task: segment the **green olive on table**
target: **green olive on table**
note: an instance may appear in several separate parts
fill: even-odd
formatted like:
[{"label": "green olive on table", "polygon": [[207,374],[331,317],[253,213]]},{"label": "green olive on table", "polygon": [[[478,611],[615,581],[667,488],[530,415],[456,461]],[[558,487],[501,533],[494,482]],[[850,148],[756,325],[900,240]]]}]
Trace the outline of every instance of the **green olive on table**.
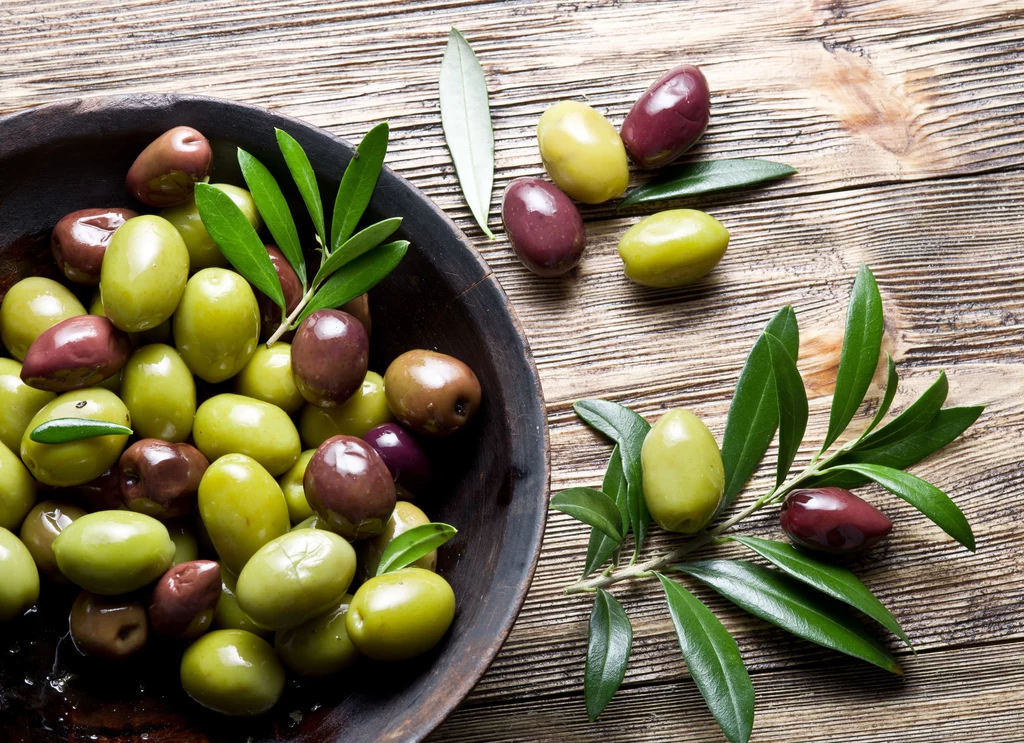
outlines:
[{"label": "green olive on table", "polygon": [[235,378],[235,390],[238,394],[275,405],[288,413],[294,413],[306,402],[296,386],[291,366],[291,346],[287,343],[278,342],[269,348],[261,344],[256,350],[247,364]]},{"label": "green olive on table", "polygon": [[56,398],[56,393],[35,389],[25,384],[21,377],[21,363],[12,359],[0,358],[0,441],[14,452],[19,452],[22,438],[30,421],[42,407]]},{"label": "green olive on table", "polygon": [[576,101],[559,101],[546,110],[540,119],[537,128],[538,143],[542,160],[549,175],[558,187],[574,199],[589,204],[598,204],[619,196],[626,190],[629,177],[626,151],[617,131],[607,119],[590,106]]},{"label": "green olive on table", "polygon": [[274,640],[275,650],[285,665],[295,673],[302,676],[322,676],[336,673],[349,667],[359,658],[359,652],[348,636],[345,620],[349,605],[353,598],[352,594],[346,594],[332,609],[292,629],[276,632]]},{"label": "green olive on table", "polygon": [[[203,225],[194,197],[190,196],[184,203],[161,210],[160,215],[174,226],[182,238],[190,256],[190,265],[193,272],[212,267],[227,267],[229,263]],[[211,185],[227,194],[242,211],[254,229],[258,231],[261,226],[260,216],[250,193],[244,189],[231,185],[219,183]]]},{"label": "green olive on table", "polygon": [[[429,518],[418,506],[406,501],[398,501],[383,532],[375,537],[365,542],[365,548],[363,570],[364,579],[368,579],[374,576],[379,566],[381,557],[388,546],[396,537],[417,526],[431,523]],[[437,551],[435,550],[413,562],[411,566],[431,571],[435,571],[437,559]]]},{"label": "green olive on table", "polygon": [[21,615],[38,601],[40,585],[38,570],[28,549],[11,531],[0,526],[0,575],[4,576],[0,583],[0,622],[8,621]]},{"label": "green olive on table", "polygon": [[184,442],[191,433],[197,405],[195,382],[189,369],[174,348],[163,344],[154,344],[140,348],[133,353],[122,371],[121,396],[131,416],[134,433],[141,438],[156,438],[172,443]]},{"label": "green olive on table", "polygon": [[67,583],[57,564],[53,549],[53,542],[60,533],[75,520],[86,515],[86,511],[74,505],[51,500],[47,500],[36,505],[28,514],[21,526],[19,536],[31,554],[41,575],[57,583]]},{"label": "green olive on table", "polygon": [[243,453],[256,461],[275,477],[285,473],[297,460],[301,452],[300,439],[295,425],[281,408],[265,402],[235,394],[227,393],[212,397],[199,406],[194,419],[193,436],[197,448],[211,461],[227,454]]},{"label": "green olive on table", "polygon": [[252,716],[268,711],[278,702],[284,690],[285,672],[273,649],[266,641],[251,633],[239,630],[216,630],[200,637],[185,652],[181,660],[180,677],[183,688],[192,699],[201,705],[222,714],[236,716]]},{"label": "green olive on table", "polygon": [[307,465],[314,454],[316,449],[310,449],[301,453],[294,465],[278,480],[284,494],[288,507],[291,524],[298,524],[314,515],[314,511],[306,499],[303,484],[303,479]]},{"label": "green olive on table", "polygon": [[707,214],[696,210],[678,209],[658,213],[642,219],[623,234],[618,245],[618,253],[623,262],[627,277],[640,284],[653,287],[677,287],[695,282],[710,272],[719,262],[726,252],[730,237],[728,231],[719,221]]},{"label": "green olive on table", "polygon": [[18,529],[36,502],[36,484],[31,475],[16,454],[0,442],[0,527],[12,530]]},{"label": "green olive on table", "polygon": [[303,409],[298,423],[303,445],[310,448],[316,448],[329,438],[338,435],[361,437],[374,427],[393,420],[388,405],[383,376],[368,370],[359,389],[344,404],[331,408],[324,408],[308,403]]},{"label": "green olive on table", "polygon": [[66,287],[50,279],[39,277],[30,277],[17,282],[6,292],[0,305],[0,337],[4,346],[16,360],[23,361],[31,345],[42,333],[63,320],[86,314],[84,306]]},{"label": "green olive on table", "polygon": [[236,594],[237,578],[228,571],[222,563],[221,578],[221,593],[214,612],[213,626],[218,629],[226,629],[243,630],[264,637],[270,637],[270,631],[256,624],[239,606]]}]

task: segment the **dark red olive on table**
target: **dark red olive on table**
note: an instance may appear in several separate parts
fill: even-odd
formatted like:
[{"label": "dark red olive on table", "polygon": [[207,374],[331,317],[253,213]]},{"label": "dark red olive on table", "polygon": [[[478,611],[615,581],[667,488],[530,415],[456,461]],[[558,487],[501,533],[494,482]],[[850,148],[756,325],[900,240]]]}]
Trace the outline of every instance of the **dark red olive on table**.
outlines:
[{"label": "dark red olive on table", "polygon": [[65,392],[94,386],[120,372],[132,352],[129,336],[117,328],[106,317],[94,315],[81,315],[64,320],[43,332],[29,347],[21,371],[21,379],[30,387],[55,392]]},{"label": "dark red olive on table", "polygon": [[397,420],[415,433],[431,436],[447,436],[464,427],[472,418],[479,407],[482,394],[479,382],[474,372],[464,362],[445,354],[422,349],[409,351],[401,355],[390,364],[385,374],[385,393],[390,410]]},{"label": "dark red olive on table", "polygon": [[75,645],[84,655],[105,660],[120,660],[134,655],[144,647],[148,638],[148,623],[145,609],[141,604],[126,596],[102,596],[83,591],[74,602],[70,614],[70,632]]},{"label": "dark red olive on table", "polygon": [[342,305],[340,309],[358,319],[365,329],[368,336],[371,336],[372,325],[370,311],[368,294],[365,293]]},{"label": "dark red olive on table", "polygon": [[134,210],[121,208],[94,208],[75,211],[62,218],[55,227],[51,236],[51,251],[60,270],[68,280],[81,284],[94,285],[99,283],[103,258],[112,235],[124,222],[139,215]]},{"label": "dark red olive on table", "polygon": [[429,487],[433,479],[433,475],[430,463],[423,449],[410,433],[397,423],[385,423],[372,429],[363,436],[364,440],[378,453],[390,472],[397,485],[413,494],[421,493]]},{"label": "dark red olive on table", "polygon": [[292,369],[297,387],[304,398],[312,404],[322,407],[332,407],[342,404],[360,389],[368,368],[369,338],[361,322],[349,314],[338,310],[324,309],[310,314],[297,329],[291,345]]},{"label": "dark red olive on table", "polygon": [[308,503],[332,531],[349,540],[371,538],[383,531],[394,508],[397,498],[395,485],[390,472],[384,462],[374,449],[363,440],[349,436],[339,435],[328,439],[318,448],[308,463],[303,480],[303,487]]},{"label": "dark red olive on table", "polygon": [[502,202],[502,219],[513,249],[525,266],[538,275],[546,277],[559,276],[574,268],[581,260],[586,244],[584,225],[578,209],[569,197],[555,186],[539,178],[524,177],[515,179],[506,187]]},{"label": "dark red olive on table", "polygon": [[220,564],[209,560],[195,560],[174,565],[156,582],[149,606],[149,618],[154,633],[182,640],[192,639],[202,634],[211,626],[216,606],[222,591]]},{"label": "dark red olive on table", "polygon": [[[280,281],[285,302],[285,308],[289,316],[301,300],[303,293],[302,285],[297,274],[284,255],[275,245],[265,245],[266,249]],[[259,290],[254,288],[261,316],[261,338],[266,341],[279,327],[282,321],[282,315],[281,308]],[[286,340],[290,333],[281,338]]]},{"label": "dark red olive on table", "polygon": [[192,196],[196,183],[209,176],[212,162],[212,149],[207,139],[199,132],[191,127],[179,126],[164,133],[145,148],[132,165],[126,177],[126,187],[130,194],[139,201],[153,207],[166,207],[184,203]]},{"label": "dark red olive on table", "polygon": [[125,450],[120,459],[120,491],[123,502],[129,509],[160,519],[169,519],[183,516],[191,512],[196,504],[199,484],[209,464],[207,459],[196,447],[183,443],[174,444],[151,438],[140,440]]},{"label": "dark red olive on table", "polygon": [[827,487],[794,491],[787,496],[780,513],[780,522],[783,530],[793,542],[808,549],[837,554],[850,554],[862,551],[877,543],[891,532],[892,523],[881,511],[849,491],[838,487]]},{"label": "dark red olive on table", "polygon": [[710,114],[710,91],[703,73],[694,65],[680,65],[662,75],[638,100],[627,115],[619,131],[629,157],[638,167],[646,169],[656,168],[670,163],[696,143],[707,127]]}]

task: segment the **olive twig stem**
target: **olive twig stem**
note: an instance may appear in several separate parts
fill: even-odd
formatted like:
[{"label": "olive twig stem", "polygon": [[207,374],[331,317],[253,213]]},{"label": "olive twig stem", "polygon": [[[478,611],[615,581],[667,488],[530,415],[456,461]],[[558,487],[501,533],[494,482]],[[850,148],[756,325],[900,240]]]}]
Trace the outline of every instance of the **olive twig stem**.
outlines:
[{"label": "olive twig stem", "polygon": [[271,336],[265,344],[268,348],[278,341],[295,321],[312,298],[315,293],[315,287],[311,287],[303,296],[290,315],[284,319],[279,327]]}]

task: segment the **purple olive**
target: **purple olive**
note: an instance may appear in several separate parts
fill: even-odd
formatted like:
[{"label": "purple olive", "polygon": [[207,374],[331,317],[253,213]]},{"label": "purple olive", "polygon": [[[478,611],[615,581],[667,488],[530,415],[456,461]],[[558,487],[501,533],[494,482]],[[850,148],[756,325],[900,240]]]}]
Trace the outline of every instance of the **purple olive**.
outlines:
[{"label": "purple olive", "polygon": [[62,218],[55,227],[51,236],[51,251],[59,268],[67,279],[80,284],[94,285],[99,283],[101,266],[108,244],[114,232],[127,220],[139,215],[132,210],[121,208],[94,208],[75,211]]},{"label": "purple olive", "polygon": [[350,314],[358,319],[365,329],[368,336],[370,336],[372,327],[370,311],[368,294],[365,293],[342,305],[340,308],[343,312]]},{"label": "purple olive", "polygon": [[158,634],[184,640],[194,639],[203,633],[211,626],[215,610],[222,591],[221,570],[219,563],[208,560],[195,560],[174,565],[156,582],[149,606],[149,618],[153,631]]},{"label": "purple olive", "polygon": [[581,259],[586,243],[583,221],[578,210],[569,197],[555,186],[539,178],[524,177],[513,180],[505,190],[502,203],[502,219],[513,249],[525,266],[538,275],[546,277],[559,276],[574,268]]},{"label": "purple olive", "polygon": [[182,443],[176,444],[150,438],[140,440],[127,449],[120,458],[120,491],[123,502],[129,509],[159,519],[169,519],[181,517],[191,512],[196,504],[199,484],[209,465],[207,458],[195,447]]},{"label": "purple olive", "polygon": [[397,485],[413,493],[420,493],[429,487],[433,479],[433,475],[429,460],[420,445],[407,430],[397,423],[385,423],[372,429],[363,436],[364,440],[378,453],[390,472]]},{"label": "purple olive", "polygon": [[196,183],[209,176],[212,162],[212,149],[207,139],[199,132],[191,127],[179,126],[164,133],[145,148],[132,165],[126,177],[126,187],[130,194],[139,201],[153,207],[168,207],[186,202],[193,194]]},{"label": "purple olive", "polygon": [[851,554],[865,550],[878,542],[890,533],[893,524],[881,511],[849,491],[838,487],[827,487],[794,491],[787,496],[780,513],[780,522],[783,530],[794,543],[809,549],[836,554]]},{"label": "purple olive", "polygon": [[702,72],[694,65],[680,65],[662,75],[637,101],[624,120],[620,132],[624,145],[631,159],[638,167],[646,169],[655,168],[668,164],[696,143],[707,127],[710,113],[710,94],[708,84]]},{"label": "purple olive", "polygon": [[472,419],[480,405],[482,393],[479,381],[474,372],[460,360],[442,353],[421,349],[407,352],[394,359],[385,372],[385,392],[389,408],[397,420],[415,433],[430,436],[447,436],[462,428]]},{"label": "purple olive", "polygon": [[120,472],[118,467],[114,466],[95,479],[84,484],[60,491],[61,497],[68,497],[89,511],[117,510],[123,505],[120,488]]},{"label": "purple olive", "polygon": [[395,485],[390,472],[382,459],[370,445],[358,438],[340,435],[328,439],[320,446],[309,461],[303,479],[303,487],[308,503],[333,531],[348,540],[366,539],[375,536],[383,531],[394,509],[397,498]]},{"label": "purple olive", "polygon": [[[294,270],[284,255],[275,245],[265,245],[266,249],[280,281],[283,292],[287,313],[290,314],[298,304],[303,294],[302,284]],[[282,315],[281,308],[268,297],[258,290],[254,289],[260,311],[261,321],[261,338],[266,341],[278,328],[282,321]],[[287,340],[286,335],[281,338]]]},{"label": "purple olive", "polygon": [[363,325],[353,316],[337,310],[325,309],[311,313],[298,328],[291,345],[292,369],[299,392],[309,403],[322,407],[332,407],[342,404],[360,389],[368,368],[369,338]]},{"label": "purple olive", "polygon": [[94,386],[120,372],[131,354],[131,345],[128,335],[114,326],[106,317],[94,315],[82,315],[63,320],[42,333],[29,347],[21,371],[21,378],[29,387],[56,392],[66,392]]}]

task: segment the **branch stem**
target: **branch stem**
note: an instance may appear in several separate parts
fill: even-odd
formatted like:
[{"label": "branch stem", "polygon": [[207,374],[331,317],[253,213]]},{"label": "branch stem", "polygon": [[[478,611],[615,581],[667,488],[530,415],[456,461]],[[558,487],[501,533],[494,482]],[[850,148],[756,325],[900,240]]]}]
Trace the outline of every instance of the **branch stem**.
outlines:
[{"label": "branch stem", "polygon": [[311,287],[303,296],[290,315],[284,319],[279,327],[271,336],[265,344],[268,348],[278,341],[295,321],[312,298],[315,292],[315,287]]}]

